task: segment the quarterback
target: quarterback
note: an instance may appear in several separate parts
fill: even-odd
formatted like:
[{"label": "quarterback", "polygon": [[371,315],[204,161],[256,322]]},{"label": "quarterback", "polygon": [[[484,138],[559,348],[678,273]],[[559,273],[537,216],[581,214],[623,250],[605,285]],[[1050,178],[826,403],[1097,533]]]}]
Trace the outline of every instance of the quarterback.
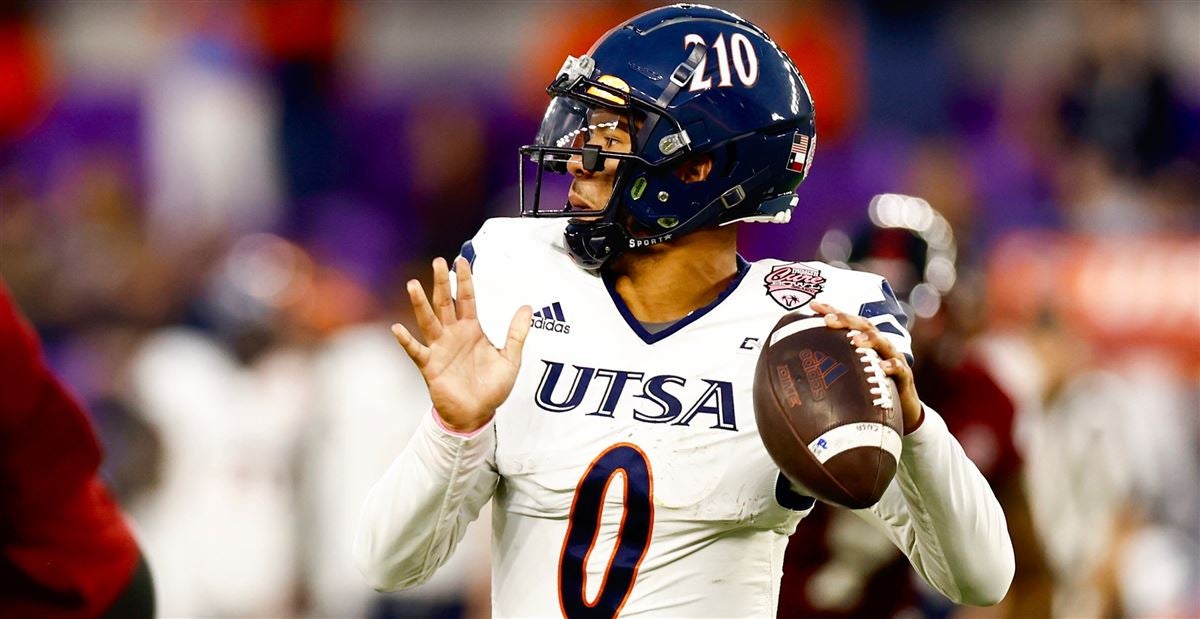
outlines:
[{"label": "quarterback", "polygon": [[876,349],[900,390],[905,433],[897,476],[877,505],[854,513],[885,533],[929,584],[955,602],[986,606],[1002,599],[1014,573],[1013,553],[1003,513],[991,490],[934,411],[922,405],[912,383],[907,319],[884,279],[815,262],[745,261],[736,253],[736,222],[788,222],[797,201],[795,190],[810,169],[815,143],[812,101],[793,63],[760,28],[728,12],[698,5],[676,5],[646,12],[608,32],[583,57],[569,57],[548,90],[551,98],[535,143],[522,148],[522,218],[488,220],[451,267],[436,259],[431,299],[415,280],[408,287],[421,337],[396,324],[393,334],[421,371],[434,405],[424,424],[372,490],[364,506],[355,543],[356,560],[372,586],[385,591],[421,584],[447,559],[482,506],[492,500],[493,613],[502,617],[775,617],[785,544],[815,502],[782,476],[759,440],[752,404],[753,375],[760,347],[776,321],[788,311],[823,316],[830,328],[857,330],[856,343]]}]

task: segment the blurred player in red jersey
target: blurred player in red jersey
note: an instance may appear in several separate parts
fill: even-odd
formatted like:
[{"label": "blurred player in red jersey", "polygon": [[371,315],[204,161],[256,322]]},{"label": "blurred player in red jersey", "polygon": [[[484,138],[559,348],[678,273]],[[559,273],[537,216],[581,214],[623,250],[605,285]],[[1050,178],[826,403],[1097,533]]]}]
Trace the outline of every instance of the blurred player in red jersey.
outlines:
[{"label": "blurred player in red jersey", "polygon": [[102,454],[87,415],[46,366],[36,334],[20,314],[0,280],[0,617],[36,617],[40,619],[103,617],[137,619],[155,616],[152,578],[119,509],[97,474]]}]

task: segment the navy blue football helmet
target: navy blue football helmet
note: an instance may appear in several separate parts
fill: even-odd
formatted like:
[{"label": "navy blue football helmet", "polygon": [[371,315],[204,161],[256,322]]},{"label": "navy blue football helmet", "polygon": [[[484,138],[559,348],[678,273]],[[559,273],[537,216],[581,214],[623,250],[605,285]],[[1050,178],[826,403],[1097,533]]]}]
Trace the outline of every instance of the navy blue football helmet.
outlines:
[{"label": "navy blue football helmet", "polygon": [[[527,217],[574,217],[565,230],[565,241],[572,258],[582,267],[597,270],[625,250],[662,243],[706,226],[743,221],[787,222],[797,201],[795,189],[808,173],[815,144],[814,110],[808,87],[788,56],[757,26],[727,11],[701,5],[679,4],[648,11],[609,31],[582,58],[569,57],[547,91],[552,96],[534,144],[521,147],[521,214]],[[586,220],[565,198],[573,159],[577,169],[599,172],[609,160],[617,161],[613,192],[602,211],[588,211]],[[687,182],[676,172],[682,163],[699,156],[711,157],[712,167],[705,181]],[[590,139],[595,132],[619,126],[627,129],[632,144],[609,150],[603,140]],[[556,187],[564,196],[543,201],[542,194]]]}]

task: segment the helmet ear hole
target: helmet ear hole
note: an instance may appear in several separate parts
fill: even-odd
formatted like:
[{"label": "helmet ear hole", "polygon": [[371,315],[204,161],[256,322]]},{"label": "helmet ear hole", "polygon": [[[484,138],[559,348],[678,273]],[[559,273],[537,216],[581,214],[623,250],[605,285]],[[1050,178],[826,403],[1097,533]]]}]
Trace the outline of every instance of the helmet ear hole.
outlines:
[{"label": "helmet ear hole", "polygon": [[713,170],[714,162],[712,155],[707,153],[702,153],[684,159],[676,168],[675,173],[679,180],[686,184],[704,181],[709,178]]}]

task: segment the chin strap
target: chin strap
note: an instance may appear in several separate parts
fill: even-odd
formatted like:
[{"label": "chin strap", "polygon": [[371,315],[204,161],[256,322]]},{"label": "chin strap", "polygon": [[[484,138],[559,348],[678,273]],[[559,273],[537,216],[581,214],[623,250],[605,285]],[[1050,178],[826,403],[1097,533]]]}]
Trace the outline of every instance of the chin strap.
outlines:
[{"label": "chin strap", "polygon": [[[687,58],[674,69],[666,86],[655,102],[660,109],[668,106],[682,88],[690,82],[694,75],[696,70],[706,57],[707,47],[704,43],[698,42],[693,47]],[[691,140],[685,130],[677,134],[664,137],[659,149],[666,155],[670,155],[689,144]],[[660,118],[655,114],[652,118],[648,117],[646,122],[638,134],[646,139],[652,135]]]},{"label": "chin strap", "polygon": [[687,85],[691,80],[697,68],[705,58],[707,53],[707,46],[701,42],[697,42],[689,55],[683,62],[679,64],[673,72],[667,85],[656,101],[657,106],[665,108],[671,102],[680,89]]}]

